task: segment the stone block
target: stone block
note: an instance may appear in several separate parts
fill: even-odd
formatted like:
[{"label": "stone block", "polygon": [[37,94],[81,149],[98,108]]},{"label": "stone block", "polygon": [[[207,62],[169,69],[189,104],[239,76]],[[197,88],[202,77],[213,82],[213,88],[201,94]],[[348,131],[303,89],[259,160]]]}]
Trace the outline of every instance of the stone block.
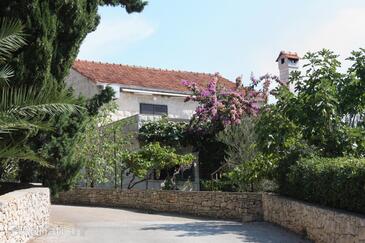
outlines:
[{"label": "stone block", "polygon": [[50,196],[48,188],[31,188],[29,189],[19,190],[0,196],[1,205],[0,210],[5,217],[2,218],[0,222],[0,242],[25,242],[34,237],[46,232],[48,225],[49,218]]},{"label": "stone block", "polygon": [[365,226],[361,226],[361,224],[358,229],[359,240],[365,240]]}]

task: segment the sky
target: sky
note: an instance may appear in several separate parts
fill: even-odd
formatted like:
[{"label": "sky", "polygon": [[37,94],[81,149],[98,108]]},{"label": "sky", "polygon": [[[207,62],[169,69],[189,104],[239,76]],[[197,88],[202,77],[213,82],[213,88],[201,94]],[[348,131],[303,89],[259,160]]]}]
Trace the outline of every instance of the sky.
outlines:
[{"label": "sky", "polygon": [[275,60],[281,50],[296,51],[301,57],[308,51],[315,51],[325,48],[330,49],[339,54],[342,60],[349,56],[351,51],[365,46],[365,0],[257,0],[253,1],[245,0],[150,0],[142,13],[127,14],[124,9],[117,7],[99,7],[101,21],[96,31],[89,34],[84,41],[79,52],[78,59],[169,69],[213,73],[218,72],[228,79],[233,80],[238,76],[243,75],[244,83],[248,83],[251,72],[258,76],[269,73],[278,75],[277,64]]}]

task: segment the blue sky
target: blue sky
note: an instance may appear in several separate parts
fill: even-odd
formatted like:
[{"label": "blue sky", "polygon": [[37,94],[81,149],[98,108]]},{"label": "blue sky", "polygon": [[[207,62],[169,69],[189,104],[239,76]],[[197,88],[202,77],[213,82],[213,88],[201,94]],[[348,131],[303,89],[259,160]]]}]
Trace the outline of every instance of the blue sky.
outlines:
[{"label": "blue sky", "polygon": [[203,72],[218,72],[232,80],[242,74],[247,81],[251,72],[260,75],[268,72],[274,74],[278,73],[275,60],[280,50],[295,51],[302,55],[307,51],[319,50],[324,47],[330,49],[343,56],[348,56],[350,51],[365,46],[365,0],[258,0],[254,1],[238,0],[149,0],[149,4],[142,13],[128,15],[119,7],[106,7],[100,8],[101,22],[96,31],[88,35],[81,48],[78,58],[90,60],[161,68],[166,69],[174,69]]}]

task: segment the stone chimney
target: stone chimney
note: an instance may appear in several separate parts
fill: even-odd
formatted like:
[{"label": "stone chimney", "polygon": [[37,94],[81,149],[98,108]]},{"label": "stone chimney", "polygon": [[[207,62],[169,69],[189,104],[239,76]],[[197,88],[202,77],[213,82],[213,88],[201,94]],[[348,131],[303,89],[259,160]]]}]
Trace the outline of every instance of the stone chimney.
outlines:
[{"label": "stone chimney", "polygon": [[[293,71],[297,70],[299,67],[299,59],[300,59],[297,53],[295,52],[291,52],[281,51],[279,55],[276,60],[278,64],[279,69],[280,73],[279,77],[280,79],[283,83],[288,83],[289,81],[290,73]],[[294,92],[294,84],[290,84],[289,86],[289,90],[293,92]]]},{"label": "stone chimney", "polygon": [[242,81],[242,77],[240,76],[238,77],[237,77],[235,81],[236,87],[236,89],[238,89],[242,87],[243,85]]}]

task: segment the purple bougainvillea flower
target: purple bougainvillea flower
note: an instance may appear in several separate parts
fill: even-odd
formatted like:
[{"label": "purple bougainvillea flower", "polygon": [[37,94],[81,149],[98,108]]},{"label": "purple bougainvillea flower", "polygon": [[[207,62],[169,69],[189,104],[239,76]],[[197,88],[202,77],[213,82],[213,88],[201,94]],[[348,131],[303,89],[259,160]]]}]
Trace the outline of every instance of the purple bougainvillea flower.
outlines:
[{"label": "purple bougainvillea flower", "polygon": [[192,83],[190,81],[186,80],[182,80],[181,83],[182,85],[186,86],[190,86]]},{"label": "purple bougainvillea flower", "polygon": [[[199,132],[200,134],[212,132],[218,132],[213,129],[221,129],[229,125],[239,124],[244,116],[251,115],[256,116],[260,110],[260,104],[267,101],[267,97],[269,93],[269,87],[272,80],[278,81],[277,76],[272,76],[267,74],[257,79],[252,75],[251,76],[252,85],[248,87],[244,88],[241,86],[234,89],[227,89],[218,85],[219,76],[217,75],[211,80],[205,88],[199,86],[195,83],[184,80],[183,85],[187,87],[191,92],[192,94],[185,99],[185,101],[193,101],[199,103],[192,118],[189,129],[191,131]],[[263,83],[262,90],[255,90],[255,87],[262,81]]]}]

